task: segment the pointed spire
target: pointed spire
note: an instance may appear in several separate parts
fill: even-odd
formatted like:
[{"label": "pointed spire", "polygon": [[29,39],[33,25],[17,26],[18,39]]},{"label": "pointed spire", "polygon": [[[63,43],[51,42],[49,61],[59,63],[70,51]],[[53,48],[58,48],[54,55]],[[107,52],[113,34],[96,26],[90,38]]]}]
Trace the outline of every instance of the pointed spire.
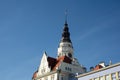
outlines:
[{"label": "pointed spire", "polygon": [[71,43],[69,30],[67,22],[67,9],[65,12],[65,22],[63,31],[62,36],[61,42],[70,42]]}]

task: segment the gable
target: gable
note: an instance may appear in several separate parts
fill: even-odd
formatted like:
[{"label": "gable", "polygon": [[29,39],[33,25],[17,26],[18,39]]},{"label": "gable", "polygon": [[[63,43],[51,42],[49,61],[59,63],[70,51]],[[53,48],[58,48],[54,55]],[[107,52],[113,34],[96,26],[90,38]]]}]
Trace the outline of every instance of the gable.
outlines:
[{"label": "gable", "polygon": [[42,57],[40,65],[41,68],[48,66],[47,56],[46,52],[45,52]]},{"label": "gable", "polygon": [[47,56],[46,52],[45,52],[42,57],[41,62],[39,68],[39,73],[42,74],[43,74],[44,71],[45,73],[48,72],[56,70],[60,65],[61,63],[61,61],[66,63],[71,64],[72,60],[68,57],[66,56],[62,56],[56,59],[57,58],[54,58]]},{"label": "gable", "polygon": [[50,68],[48,66],[47,56],[46,52],[44,53],[43,54],[43,55],[41,59],[40,65],[38,71],[38,75],[41,75],[50,71]]}]

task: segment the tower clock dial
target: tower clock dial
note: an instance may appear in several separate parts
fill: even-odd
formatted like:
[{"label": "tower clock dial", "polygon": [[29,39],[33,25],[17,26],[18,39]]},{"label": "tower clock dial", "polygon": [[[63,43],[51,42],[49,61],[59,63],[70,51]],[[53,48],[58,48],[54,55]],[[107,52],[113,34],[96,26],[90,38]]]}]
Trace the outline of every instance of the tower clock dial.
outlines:
[{"label": "tower clock dial", "polygon": [[68,55],[71,59],[72,58],[72,54],[70,53],[68,53]]}]

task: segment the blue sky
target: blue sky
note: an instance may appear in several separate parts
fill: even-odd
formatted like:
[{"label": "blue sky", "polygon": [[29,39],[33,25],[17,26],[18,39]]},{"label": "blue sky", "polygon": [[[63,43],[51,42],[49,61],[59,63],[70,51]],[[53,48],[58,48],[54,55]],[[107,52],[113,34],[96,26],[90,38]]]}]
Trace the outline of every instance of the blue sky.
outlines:
[{"label": "blue sky", "polygon": [[115,63],[120,62],[120,7],[120,1],[118,0],[0,0],[0,76],[1,74],[0,80],[31,80],[32,75],[34,71],[38,68],[43,52],[46,51],[49,56],[56,57],[57,55],[57,50],[61,37],[61,35],[65,20],[65,14],[64,14],[66,7],[68,10],[68,22],[71,35],[71,39],[74,47],[74,53],[75,57],[77,57],[80,63],[85,66],[89,69],[89,67],[94,66],[101,61],[105,61],[108,64],[111,59],[113,63]]}]

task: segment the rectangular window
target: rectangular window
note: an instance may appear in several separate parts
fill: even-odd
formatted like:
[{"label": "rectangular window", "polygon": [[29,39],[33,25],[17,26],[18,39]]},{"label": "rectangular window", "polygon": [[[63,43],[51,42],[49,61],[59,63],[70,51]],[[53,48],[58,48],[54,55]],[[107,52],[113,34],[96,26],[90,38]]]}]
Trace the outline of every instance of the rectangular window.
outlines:
[{"label": "rectangular window", "polygon": [[54,75],[52,75],[51,78],[51,80],[54,80]]},{"label": "rectangular window", "polygon": [[112,80],[116,80],[116,74],[114,72],[112,75]]},{"label": "rectangular window", "polygon": [[100,77],[100,80],[104,80],[104,77]]},{"label": "rectangular window", "polygon": [[99,80],[99,78],[95,78],[94,80]]},{"label": "rectangular window", "polygon": [[61,77],[61,80],[63,80],[63,77]]},{"label": "rectangular window", "polygon": [[67,67],[65,67],[65,70],[67,70]]},{"label": "rectangular window", "polygon": [[120,80],[120,70],[118,73],[118,77]]},{"label": "rectangular window", "polygon": [[48,77],[45,77],[44,80],[48,80]]},{"label": "rectangular window", "polygon": [[108,75],[107,74],[105,80],[110,80],[110,76]]}]

